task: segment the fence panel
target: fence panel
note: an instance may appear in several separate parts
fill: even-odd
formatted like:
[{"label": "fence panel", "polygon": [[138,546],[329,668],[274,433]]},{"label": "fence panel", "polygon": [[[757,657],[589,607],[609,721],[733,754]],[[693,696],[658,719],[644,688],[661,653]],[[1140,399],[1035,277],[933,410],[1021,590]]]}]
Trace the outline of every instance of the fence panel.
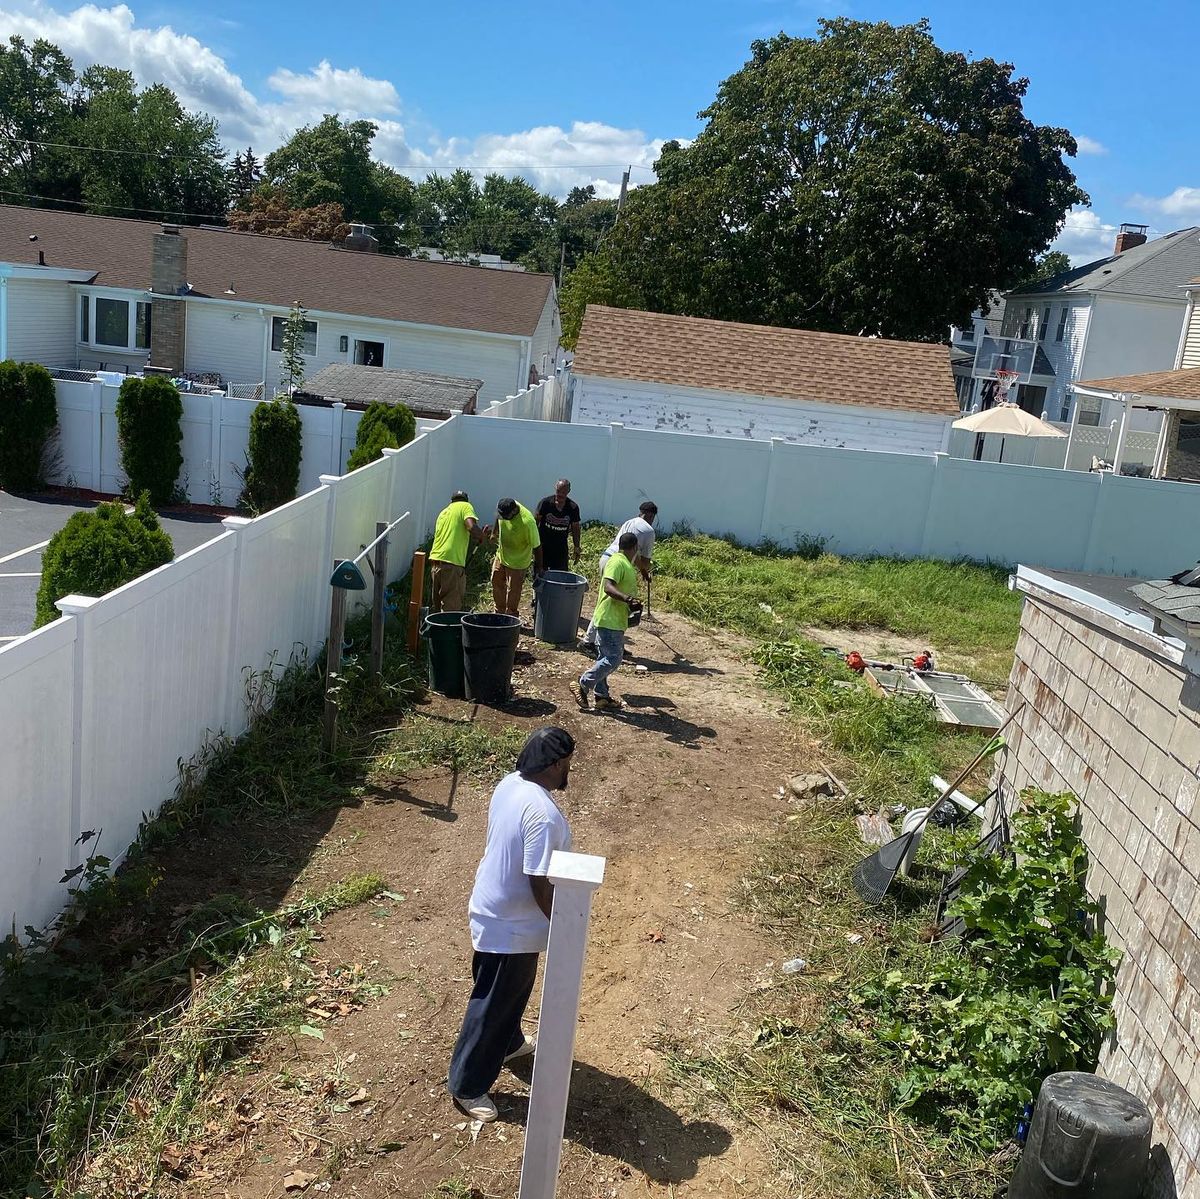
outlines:
[{"label": "fence panel", "polygon": [[81,737],[83,760],[81,827],[102,830],[101,851],[116,860],[135,837],[142,814],[155,812],[176,787],[179,760],[191,758],[225,723],[227,650],[231,632],[234,537],[227,533],[108,595],[80,619],[86,622],[83,660],[87,672],[82,690]]},{"label": "fence panel", "polygon": [[1167,577],[1200,561],[1200,485],[1106,474],[1092,477],[1099,480],[1090,546],[1084,569],[1101,573],[1130,574],[1160,578]]},{"label": "fence panel", "polygon": [[74,690],[74,621],[65,618],[0,651],[0,725],[5,744],[0,762],[0,937],[27,924],[42,928],[60,911],[67,899],[66,888],[58,882],[70,861],[72,758],[72,697]]}]

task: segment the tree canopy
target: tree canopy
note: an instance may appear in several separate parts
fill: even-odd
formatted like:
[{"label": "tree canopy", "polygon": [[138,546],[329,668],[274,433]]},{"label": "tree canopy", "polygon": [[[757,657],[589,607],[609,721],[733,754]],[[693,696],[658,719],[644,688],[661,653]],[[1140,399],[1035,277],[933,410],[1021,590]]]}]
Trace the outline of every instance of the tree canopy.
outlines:
[{"label": "tree canopy", "polygon": [[1088,202],[1063,157],[1076,153],[1076,142],[1065,129],[1034,125],[1022,112],[1028,80],[1013,77],[1011,65],[940,50],[924,21],[902,26],[841,19],[820,21],[816,38],[780,36],[753,42],[751,60],[721,84],[714,102],[699,115],[707,122],[694,143],[666,145],[656,167],[657,182],[632,192],[619,221],[592,260],[573,274],[564,297],[564,333],[571,338],[588,300],[626,303],[659,311],[853,333],[940,340],[951,323],[963,324],[992,288],[1008,288],[1029,276],[1073,205]]}]

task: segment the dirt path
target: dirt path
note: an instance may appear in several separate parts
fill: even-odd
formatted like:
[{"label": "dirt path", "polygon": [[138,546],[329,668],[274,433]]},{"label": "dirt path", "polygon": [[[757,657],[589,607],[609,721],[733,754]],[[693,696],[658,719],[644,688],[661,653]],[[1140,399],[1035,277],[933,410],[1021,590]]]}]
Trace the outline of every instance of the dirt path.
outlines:
[{"label": "dirt path", "polygon": [[[488,725],[562,723],[580,741],[570,787],[563,800],[578,850],[607,857],[607,877],[595,904],[560,1196],[775,1195],[775,1172],[751,1130],[698,1117],[690,1095],[669,1085],[654,1046],[662,1032],[701,1045],[725,1032],[779,948],[730,906],[753,844],[786,806],[774,795],[782,777],[803,766],[803,746],[730,642],[669,615],[652,619],[630,636],[635,666],[628,661],[613,681],[628,706],[622,715],[579,713],[567,688],[585,662],[578,653],[522,642],[534,661],[516,672],[517,702],[503,712],[432,698],[424,713]],[[210,1128],[237,1128],[240,1139],[210,1151],[203,1174],[185,1193],[244,1197],[283,1196],[285,1177],[297,1170],[313,1176],[304,1194],[422,1197],[452,1179],[463,1185],[448,1195],[515,1196],[530,1073],[504,1073],[495,1091],[502,1118],[474,1135],[444,1093],[445,1068],[469,987],[469,941],[464,910],[484,838],[489,789],[438,770],[411,777],[376,780],[366,803],[340,809],[292,890],[311,893],[353,872],[378,871],[404,900],[386,899],[334,915],[324,923],[316,955],[332,969],[358,966],[388,989],[320,1022],[324,1040],[305,1035],[267,1041],[247,1076],[226,1080]]]}]

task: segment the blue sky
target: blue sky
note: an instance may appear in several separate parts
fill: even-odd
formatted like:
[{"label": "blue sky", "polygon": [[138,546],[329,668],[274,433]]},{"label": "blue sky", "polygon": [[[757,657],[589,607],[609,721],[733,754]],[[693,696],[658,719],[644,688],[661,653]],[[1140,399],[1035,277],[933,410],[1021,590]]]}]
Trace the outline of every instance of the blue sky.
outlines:
[{"label": "blue sky", "polygon": [[81,63],[97,60],[132,68],[141,82],[164,80],[190,105],[216,115],[228,142],[267,151],[293,128],[332,110],[379,121],[379,157],[414,174],[460,165],[508,169],[560,194],[575,183],[594,182],[602,195],[614,192],[623,166],[634,164],[633,180],[646,180],[662,140],[695,135],[697,111],[710,101],[720,80],[741,66],[753,38],[779,31],[808,35],[821,15],[904,22],[927,16],[942,47],[1009,60],[1031,81],[1025,110],[1034,121],[1069,127],[1085,148],[1073,165],[1094,207],[1073,214],[1059,243],[1080,261],[1105,252],[1120,221],[1143,221],[1158,233],[1200,221],[1200,124],[1186,117],[1195,88],[1194,46],[1200,45],[1200,5],[1174,0],[1133,6],[1098,0],[1016,9],[945,1],[831,4],[801,0],[599,0],[586,4],[535,4],[520,0],[461,0],[338,7],[309,0],[248,4],[231,0],[83,6],[44,0],[0,0],[0,37],[12,32],[54,39]]}]

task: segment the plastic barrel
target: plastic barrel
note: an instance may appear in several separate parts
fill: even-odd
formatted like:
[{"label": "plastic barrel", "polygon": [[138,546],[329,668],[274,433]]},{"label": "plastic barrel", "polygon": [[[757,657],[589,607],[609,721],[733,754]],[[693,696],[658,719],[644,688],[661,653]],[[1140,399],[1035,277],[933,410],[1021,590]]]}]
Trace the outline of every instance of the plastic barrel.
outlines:
[{"label": "plastic barrel", "polygon": [[1131,1199],[1142,1195],[1148,1173],[1152,1118],[1144,1102],[1124,1089],[1095,1075],[1079,1072],[1062,1072],[1050,1076],[1042,1083],[1025,1147],[1008,1192],[1010,1199]]},{"label": "plastic barrel", "polygon": [[520,633],[520,618],[510,615],[486,613],[468,613],[461,618],[463,671],[466,699],[485,704],[502,704],[509,698],[515,653]]},{"label": "plastic barrel", "polygon": [[553,644],[573,643],[578,638],[578,626],[587,582],[586,577],[571,571],[547,570],[535,582],[537,605],[535,623],[535,635],[541,641]]},{"label": "plastic barrel", "polygon": [[440,612],[427,615],[422,625],[421,634],[426,640],[429,683],[433,690],[450,698],[464,698],[465,693],[461,621],[469,613],[459,612]]}]

